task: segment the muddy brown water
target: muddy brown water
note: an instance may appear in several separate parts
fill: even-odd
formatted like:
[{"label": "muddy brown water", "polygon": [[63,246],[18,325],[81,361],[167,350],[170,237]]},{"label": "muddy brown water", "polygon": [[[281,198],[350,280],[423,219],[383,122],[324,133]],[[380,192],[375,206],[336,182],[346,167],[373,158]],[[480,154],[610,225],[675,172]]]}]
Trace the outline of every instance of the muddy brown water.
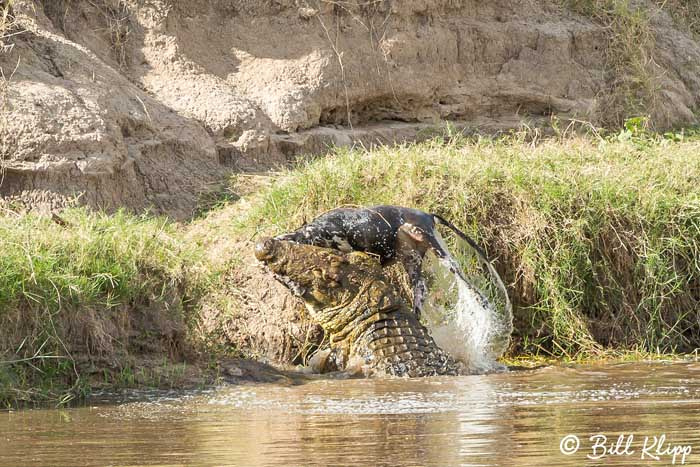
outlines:
[{"label": "muddy brown water", "polygon": [[[700,362],[682,363],[643,363],[577,367],[552,367],[494,375],[419,379],[315,380],[298,386],[260,385],[231,386],[189,393],[134,393],[119,401],[94,401],[86,407],[0,412],[0,466],[105,466],[238,465],[242,466],[373,465],[399,466],[500,465],[514,466],[661,465],[674,465],[700,465]],[[601,446],[604,435],[607,440],[605,451]]]}]

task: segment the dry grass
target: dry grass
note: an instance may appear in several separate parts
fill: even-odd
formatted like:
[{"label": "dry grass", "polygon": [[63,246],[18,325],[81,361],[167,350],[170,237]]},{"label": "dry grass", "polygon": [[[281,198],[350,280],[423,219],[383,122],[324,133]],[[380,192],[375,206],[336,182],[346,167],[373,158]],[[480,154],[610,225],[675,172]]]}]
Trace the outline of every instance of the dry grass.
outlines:
[{"label": "dry grass", "polygon": [[9,39],[15,31],[16,24],[14,18],[12,8],[12,0],[2,1],[0,8],[0,51],[5,52],[13,46]]},{"label": "dry grass", "polygon": [[[367,32],[370,46],[366,51],[370,59],[374,61],[377,76],[387,80],[392,90],[395,105],[401,105],[394,90],[391,68],[386,52],[382,48],[382,44],[391,25],[392,11],[391,3],[380,0],[350,0],[346,1],[332,0],[303,0],[309,18],[317,22],[328,41],[330,47],[334,54],[340,70],[340,81],[343,87],[345,106],[345,116],[339,120],[353,129],[353,111],[350,104],[350,90],[347,83],[345,66],[343,59],[345,51],[342,46],[344,38],[343,33],[349,21]],[[324,11],[331,11],[330,15],[324,16]]]},{"label": "dry grass", "polygon": [[108,24],[108,30],[111,46],[120,69],[126,69],[129,64],[127,48],[131,32],[130,19],[130,12],[126,0],[102,0],[99,6],[92,2],[89,2],[98,9],[105,18]]},{"label": "dry grass", "polygon": [[655,115],[659,84],[663,71],[654,60],[655,36],[650,21],[651,16],[654,12],[645,7],[630,0],[562,0],[569,9],[589,17],[604,27],[608,45],[605,51],[608,73],[607,80],[608,88],[601,97],[602,103],[599,114],[604,116],[601,123],[618,128],[629,116],[641,116],[656,117],[649,121],[662,127],[668,124]]},{"label": "dry grass", "polygon": [[675,20],[677,24],[686,29],[696,36],[698,38],[700,38],[700,0],[656,0],[655,2],[659,7],[667,10]]},{"label": "dry grass", "polygon": [[[44,12],[54,23],[57,27],[66,32],[66,26],[69,19],[73,21],[81,21],[80,17],[75,14],[81,10],[83,14],[100,16],[104,25],[96,30],[103,33],[111,46],[114,59],[120,70],[126,69],[129,65],[128,45],[132,31],[131,22],[131,14],[127,0],[82,0],[86,5],[81,5],[77,0],[42,0]],[[86,8],[88,4],[91,8]],[[77,16],[72,19],[72,15]]]}]

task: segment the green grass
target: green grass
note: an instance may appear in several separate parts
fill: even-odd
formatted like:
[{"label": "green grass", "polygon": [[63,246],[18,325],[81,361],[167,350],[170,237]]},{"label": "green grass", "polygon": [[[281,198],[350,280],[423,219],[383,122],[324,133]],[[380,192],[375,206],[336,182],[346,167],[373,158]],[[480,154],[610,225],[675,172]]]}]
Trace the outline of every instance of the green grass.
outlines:
[{"label": "green grass", "polygon": [[128,302],[146,293],[162,293],[162,289],[182,279],[183,267],[187,261],[196,260],[196,252],[182,244],[172,222],[164,219],[133,216],[122,212],[111,215],[89,213],[81,208],[60,214],[68,225],[62,226],[48,218],[34,215],[0,217],[0,246],[4,252],[0,259],[0,309],[16,307],[22,304],[53,311],[74,305],[112,307]]},{"label": "green grass", "polygon": [[324,211],[343,205],[400,204],[442,214],[484,243],[509,285],[516,307],[516,352],[542,353],[569,358],[594,355],[609,346],[659,353],[691,351],[700,346],[700,324],[696,318],[700,293],[700,161],[700,143],[682,138],[681,142],[646,136],[633,125],[617,137],[606,139],[580,138],[554,139],[534,144],[521,137],[434,140],[422,144],[372,150],[339,150],[324,159],[312,161],[280,178],[238,226],[253,226],[262,233],[274,233],[294,228]]},{"label": "green grass", "polygon": [[[125,316],[134,321],[130,311],[156,309],[178,322],[187,320],[187,301],[195,296],[204,279],[197,267],[201,262],[201,251],[182,242],[173,223],[164,219],[131,215],[121,212],[111,215],[90,213],[84,209],[73,209],[61,214],[65,226],[36,214],[0,216],[0,330],[0,406],[21,399],[63,399],[80,392],[85,383],[69,349],[77,347],[96,357],[110,358],[128,351],[128,343],[109,332],[129,324],[117,322]],[[24,388],[33,388],[34,393],[26,394]]]}]

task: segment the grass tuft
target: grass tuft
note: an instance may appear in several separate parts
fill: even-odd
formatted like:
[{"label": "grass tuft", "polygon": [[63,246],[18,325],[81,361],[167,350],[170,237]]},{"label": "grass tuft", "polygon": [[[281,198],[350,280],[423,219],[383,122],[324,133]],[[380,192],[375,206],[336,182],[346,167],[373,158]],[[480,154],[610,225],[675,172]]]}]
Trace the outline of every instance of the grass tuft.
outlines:
[{"label": "grass tuft", "polygon": [[[654,61],[655,49],[655,35],[651,22],[652,11],[647,7],[631,0],[563,0],[564,4],[574,12],[587,16],[603,26],[607,36],[607,47],[605,54],[608,71],[607,81],[608,87],[602,96],[599,114],[605,116],[601,123],[618,128],[629,115],[655,115],[656,103],[662,70]],[[664,127],[666,122],[654,120],[650,122]]]},{"label": "grass tuft", "polygon": [[[19,215],[8,214],[0,218],[0,307],[0,388],[0,400],[6,403],[45,398],[62,400],[78,393],[85,383],[81,370],[69,349],[79,349],[94,359],[118,360],[117,356],[127,357],[130,343],[139,342],[139,336],[124,335],[124,330],[147,333],[159,326],[147,320],[180,323],[187,321],[188,301],[196,296],[199,277],[197,267],[201,262],[198,250],[181,242],[173,224],[165,219],[134,216],[121,212],[111,215],[90,213],[83,209],[66,211],[53,220],[33,214]],[[24,394],[20,388],[35,387],[39,394]],[[144,334],[142,341],[154,346],[156,338]],[[139,313],[147,315],[145,325],[138,322]]]},{"label": "grass tuft", "polygon": [[696,38],[700,38],[700,0],[656,0],[655,2],[660,8],[664,8],[670,13],[672,17],[678,25],[692,33]]},{"label": "grass tuft", "polygon": [[12,9],[13,0],[6,0],[0,6],[0,52],[7,52],[13,46],[8,40],[15,28],[15,22]]}]

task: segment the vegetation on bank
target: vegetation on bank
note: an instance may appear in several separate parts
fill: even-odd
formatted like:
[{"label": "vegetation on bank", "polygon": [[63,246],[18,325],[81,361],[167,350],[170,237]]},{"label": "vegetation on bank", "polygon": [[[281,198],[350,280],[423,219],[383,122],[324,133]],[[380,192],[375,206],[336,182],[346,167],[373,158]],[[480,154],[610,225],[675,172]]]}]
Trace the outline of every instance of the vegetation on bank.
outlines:
[{"label": "vegetation on bank", "polygon": [[663,15],[668,14],[680,30],[687,31],[697,39],[700,33],[700,3],[696,0],[656,0],[649,2],[641,2],[630,0],[559,0],[559,4],[570,11],[588,18],[602,26],[606,41],[602,52],[606,65],[606,86],[597,97],[599,106],[600,124],[610,127],[619,127],[630,115],[649,115],[651,124],[658,129],[669,126],[668,118],[661,110],[659,100],[665,98],[659,91],[665,75],[669,72],[667,65],[658,61],[661,55],[657,49],[657,31]]},{"label": "vegetation on bank", "polygon": [[[201,250],[182,241],[173,223],[165,219],[132,215],[120,212],[110,215],[89,212],[85,209],[71,209],[52,219],[36,215],[7,213],[0,217],[0,377],[0,406],[28,400],[68,400],[83,391],[89,383],[85,363],[101,362],[103,366],[94,376],[108,383],[118,380],[127,384],[134,370],[129,368],[129,354],[140,346],[163,347],[166,355],[176,352],[181,337],[171,331],[182,323],[187,323],[198,295],[208,279],[201,269]],[[90,358],[91,362],[78,362],[74,351]]]},{"label": "vegetation on bank", "polygon": [[[650,21],[654,13],[649,5],[642,6],[627,0],[561,0],[569,9],[589,18],[605,27],[606,47],[602,50],[608,70],[607,77],[608,86],[600,97],[601,113],[605,124],[617,126],[629,115],[655,114],[658,82],[664,71],[655,61],[655,33]],[[655,115],[652,121],[663,126],[667,123],[659,120],[661,116]]]}]

